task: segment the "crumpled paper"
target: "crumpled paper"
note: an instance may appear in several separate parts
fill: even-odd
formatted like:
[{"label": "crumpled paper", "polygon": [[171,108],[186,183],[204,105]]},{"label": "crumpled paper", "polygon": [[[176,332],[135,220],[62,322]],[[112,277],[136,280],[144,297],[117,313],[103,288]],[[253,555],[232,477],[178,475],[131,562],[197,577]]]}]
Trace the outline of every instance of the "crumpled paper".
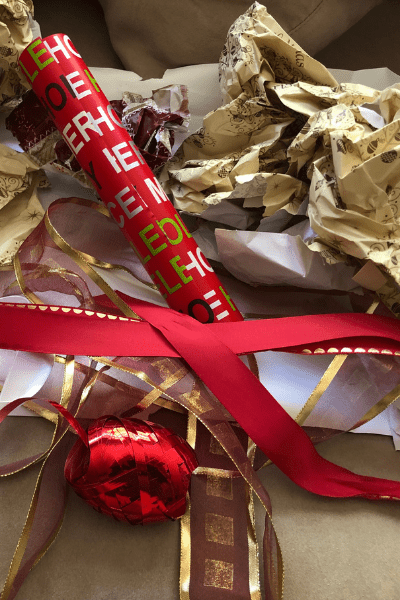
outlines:
[{"label": "crumpled paper", "polygon": [[18,59],[21,53],[32,40],[33,3],[32,0],[0,0],[0,110],[8,109],[18,104],[20,96],[30,87],[25,77],[21,72],[18,66]]},{"label": "crumpled paper", "polygon": [[44,210],[37,195],[37,188],[47,186],[47,179],[44,174],[30,158],[23,153],[18,152],[0,143],[0,265],[9,264],[20,245],[39,223],[43,216]]},{"label": "crumpled paper", "polygon": [[143,157],[154,173],[172,157],[176,132],[187,129],[190,118],[188,106],[187,90],[185,86],[179,85],[170,85],[152,92],[152,96],[146,99],[138,93],[124,92],[120,106],[121,111],[119,115],[124,126],[140,150]]},{"label": "crumpled paper", "polygon": [[296,214],[308,188],[288,170],[287,148],[306,122],[305,116],[283,105],[274,87],[280,88],[302,79],[314,85],[334,86],[338,83],[325,67],[304,53],[267,12],[265,7],[256,3],[234,23],[229,32],[219,65],[222,92],[226,103],[206,116],[202,128],[185,141],[175,157],[167,166],[168,177],[165,186],[172,193],[177,206],[182,210],[202,215],[211,206],[224,202],[256,195],[260,198],[257,206],[264,207],[263,216],[268,216],[280,208],[285,208],[292,214]]},{"label": "crumpled paper", "polygon": [[299,287],[307,287],[324,290],[333,289],[350,291],[357,287],[357,283],[352,280],[353,269],[342,263],[337,263],[328,268],[322,256],[318,253],[311,251],[299,235],[290,235],[286,233],[278,233],[217,229],[216,236],[219,259],[235,277],[251,285],[289,285]]},{"label": "crumpled paper", "polygon": [[[398,254],[400,249],[398,211],[400,189],[398,161],[400,138],[400,84],[381,91],[359,84],[338,82],[322,65],[307,55],[280,27],[257,1],[231,26],[219,64],[220,82],[225,104],[207,115],[200,130],[188,137],[160,176],[164,186],[179,209],[221,227],[281,233],[294,224],[293,218],[305,213],[315,234],[307,243],[311,250],[320,252],[327,263],[347,263],[353,274],[369,259],[388,277],[388,283],[378,291],[394,312],[400,313]],[[227,231],[223,238],[238,237],[237,232]],[[234,274],[247,282],[246,275],[239,269]],[[222,259],[224,266],[233,272],[231,262]],[[223,245],[218,243],[219,254],[224,255]],[[260,241],[260,253],[265,252],[265,245]],[[344,281],[338,289],[346,289],[348,282]],[[272,266],[266,261],[266,270]]]},{"label": "crumpled paper", "polygon": [[[400,122],[396,116],[397,96],[400,92],[400,87],[382,91],[378,102],[387,125],[379,129],[370,131],[360,129],[359,124],[349,122],[348,127],[330,132],[330,152],[314,162],[310,191],[309,212],[310,224],[319,237],[310,247],[317,250],[332,249],[331,256],[335,261],[335,253],[355,257],[361,261],[370,260],[388,277],[386,285],[379,289],[378,293],[395,314],[400,314],[400,294],[398,288],[400,281],[399,263],[400,259],[400,223],[399,219],[400,185],[399,161],[400,153]],[[354,116],[354,109],[348,117]]]}]

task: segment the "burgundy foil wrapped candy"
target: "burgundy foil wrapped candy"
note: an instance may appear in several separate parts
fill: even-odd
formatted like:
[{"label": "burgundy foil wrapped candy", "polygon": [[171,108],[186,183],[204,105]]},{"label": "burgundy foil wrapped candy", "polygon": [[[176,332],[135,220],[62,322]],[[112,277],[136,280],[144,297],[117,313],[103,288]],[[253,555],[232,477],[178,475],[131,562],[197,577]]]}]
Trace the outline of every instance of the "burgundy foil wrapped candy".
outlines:
[{"label": "burgundy foil wrapped candy", "polygon": [[122,123],[134,142],[140,150],[143,157],[153,172],[157,172],[172,156],[172,151],[175,141],[175,132],[188,127],[190,115],[188,107],[187,87],[180,85],[170,85],[163,88],[153,91],[151,98],[144,98],[140,95],[128,92],[124,93],[120,102],[111,102],[115,111],[121,119]]},{"label": "burgundy foil wrapped candy", "polygon": [[90,425],[87,434],[89,447],[79,438],[69,453],[65,467],[65,477],[77,494],[98,511],[131,524],[158,522],[181,517],[186,509],[186,496],[189,489],[191,473],[198,465],[194,452],[187,442],[171,430],[157,424],[140,420],[113,416],[102,416]]},{"label": "burgundy foil wrapped candy", "polygon": [[[186,87],[182,85],[170,85],[153,92],[151,98],[144,98],[138,94],[125,92],[121,100],[112,100],[110,104],[121,119],[124,126],[152,170],[156,171],[171,158],[175,139],[175,132],[188,127],[190,117]],[[35,159],[41,166],[50,163],[60,171],[77,177],[85,186],[89,183],[77,160],[66,142],[58,131],[56,125],[34,92],[30,90],[23,97],[21,102],[6,118],[6,127],[18,141],[22,149]]]}]

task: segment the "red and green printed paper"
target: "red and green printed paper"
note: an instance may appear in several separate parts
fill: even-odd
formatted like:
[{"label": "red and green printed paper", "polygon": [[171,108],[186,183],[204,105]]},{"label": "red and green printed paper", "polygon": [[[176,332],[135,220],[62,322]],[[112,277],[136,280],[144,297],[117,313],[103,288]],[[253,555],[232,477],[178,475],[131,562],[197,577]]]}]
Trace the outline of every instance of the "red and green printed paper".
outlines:
[{"label": "red and green printed paper", "polygon": [[55,34],[44,39],[38,38],[29,45],[20,57],[20,64],[34,91],[49,112],[56,125],[94,186],[102,200],[134,248],[156,286],[171,307],[191,316],[204,323],[223,321],[241,321],[242,317],[175,209],[146,163],[86,65],[68,37],[63,34]]}]

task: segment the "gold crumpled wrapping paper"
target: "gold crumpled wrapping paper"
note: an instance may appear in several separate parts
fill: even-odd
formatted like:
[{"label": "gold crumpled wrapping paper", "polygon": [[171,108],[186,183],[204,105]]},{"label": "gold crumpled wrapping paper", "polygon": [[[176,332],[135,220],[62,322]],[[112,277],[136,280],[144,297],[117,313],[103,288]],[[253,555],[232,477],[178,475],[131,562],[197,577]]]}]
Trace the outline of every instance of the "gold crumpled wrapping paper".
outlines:
[{"label": "gold crumpled wrapping paper", "polygon": [[[6,146],[1,144],[0,149],[0,265],[10,264],[15,253],[23,241],[40,221],[44,213],[37,194],[37,187],[47,184],[43,172],[38,171],[38,166],[24,154],[17,152]],[[32,0],[0,0],[0,111],[7,111],[17,105],[20,101],[20,97],[30,87],[18,66],[18,59],[21,53],[33,38],[31,26],[33,21],[33,5]]]},{"label": "gold crumpled wrapping paper", "polygon": [[[188,138],[168,166],[169,179],[166,186],[173,195],[179,209],[199,215],[210,206],[231,200],[263,196],[264,216],[269,216],[282,207],[294,215],[308,190],[303,182],[288,172],[287,151],[295,135],[307,121],[302,114],[283,105],[275,88],[284,95],[288,95],[287,87],[300,79],[314,85],[336,86],[337,82],[322,65],[302,51],[267,12],[265,7],[256,3],[235,22],[229,31],[226,43],[220,59],[220,81],[225,104],[205,117],[203,128]],[[298,99],[303,96],[302,89],[295,89]]]},{"label": "gold crumpled wrapping paper", "polygon": [[[26,155],[1,144],[0,149],[0,266],[10,264],[14,255],[23,241],[37,225],[43,217],[44,211],[37,195],[37,188],[46,185],[46,179],[42,171],[38,171],[38,166]],[[8,111],[20,102],[20,98],[30,87],[18,66],[18,59],[21,53],[32,40],[33,5],[32,0],[0,0],[0,111]]]},{"label": "gold crumpled wrapping paper", "polygon": [[18,59],[21,53],[32,40],[31,21],[34,9],[32,0],[0,0],[0,110],[9,109],[17,104],[21,95],[30,87],[18,66]]},{"label": "gold crumpled wrapping paper", "polygon": [[[325,67],[309,56],[284,32],[263,6],[256,2],[230,28],[219,66],[221,87],[225,104],[204,117],[203,127],[186,139],[176,155],[166,166],[161,176],[164,187],[172,196],[179,209],[219,223],[232,225],[228,215],[234,206],[253,210],[249,228],[257,229],[262,221],[282,209],[293,215],[297,214],[301,203],[309,197],[307,213],[316,236],[309,248],[321,252],[328,262],[346,261],[361,264],[371,259],[388,278],[379,293],[394,312],[400,313],[399,271],[400,253],[400,85],[380,91],[358,84],[338,84]],[[369,112],[364,106],[381,113],[386,125],[376,128],[376,114]],[[254,225],[254,207],[259,209],[259,222]]]},{"label": "gold crumpled wrapping paper", "polygon": [[0,265],[10,264],[14,255],[23,241],[33,230],[38,224],[44,215],[44,211],[37,194],[37,188],[47,185],[47,179],[44,174],[34,162],[24,153],[18,152],[0,143]]}]

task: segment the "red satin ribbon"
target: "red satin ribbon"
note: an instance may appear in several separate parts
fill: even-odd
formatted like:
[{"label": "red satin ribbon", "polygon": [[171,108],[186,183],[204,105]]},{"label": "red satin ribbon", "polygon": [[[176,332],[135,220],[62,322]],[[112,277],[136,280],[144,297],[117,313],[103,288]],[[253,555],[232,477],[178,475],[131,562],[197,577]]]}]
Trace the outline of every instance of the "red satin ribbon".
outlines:
[{"label": "red satin ribbon", "polygon": [[[220,331],[231,331],[226,340],[242,353],[273,348],[278,348],[340,339],[340,345],[350,346],[345,336],[378,340],[392,340],[400,350],[400,327],[398,321],[389,318],[354,314],[323,315],[240,323],[225,323],[220,326],[212,325],[206,326],[185,315],[124,296],[124,300],[148,323],[102,319],[91,314],[77,315],[72,311],[67,312],[0,306],[0,346],[8,338],[6,348],[15,348],[14,341],[22,341],[21,326],[25,335],[30,331],[30,340],[25,341],[24,350],[51,352],[58,339],[58,352],[76,354],[121,355],[125,352],[110,352],[118,338],[119,350],[129,347],[129,355],[143,355],[140,345],[146,346],[147,340],[136,338],[153,328],[167,340],[167,344],[158,346],[161,336],[154,336],[154,346],[174,348],[176,353],[162,353],[163,356],[182,356],[264,453],[291,479],[300,486],[316,494],[333,497],[354,497],[400,499],[400,482],[357,475],[322,458],[316,451],[307,435],[276,401],[226,344]],[[95,299],[106,307],[110,301],[104,297]],[[24,317],[23,322],[15,320],[16,311]],[[63,345],[63,340],[69,340],[68,351]],[[52,342],[46,346],[45,341],[50,337]],[[86,339],[93,334],[96,341]],[[130,338],[136,334],[134,345]],[[89,345],[92,351],[86,352]]]},{"label": "red satin ribbon", "polygon": [[[57,306],[0,304],[0,348],[32,352],[98,356],[150,356],[179,357],[180,353],[159,331],[152,328],[149,322],[140,322],[122,317],[123,321],[113,315],[111,319],[102,313]],[[379,351],[400,352],[400,322],[388,317],[351,313],[291,317],[241,322],[212,323],[203,326],[201,331],[210,331],[237,355],[270,350],[300,352],[305,348],[321,348],[327,350],[335,346],[340,354],[342,348],[348,348],[342,353],[354,352],[359,346],[367,350],[372,347]],[[124,295],[120,294],[138,314],[141,307],[149,306],[154,314],[159,311],[161,321],[168,322],[180,317],[180,313],[143,302],[135,301]],[[97,296],[97,303],[115,310],[115,306],[104,296]]]}]

